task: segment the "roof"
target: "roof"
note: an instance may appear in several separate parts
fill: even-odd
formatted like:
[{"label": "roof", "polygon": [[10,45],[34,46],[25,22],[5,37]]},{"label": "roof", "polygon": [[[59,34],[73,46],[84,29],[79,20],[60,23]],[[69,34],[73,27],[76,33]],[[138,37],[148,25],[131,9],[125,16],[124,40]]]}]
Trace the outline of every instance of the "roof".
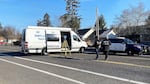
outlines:
[{"label": "roof", "polygon": [[[79,35],[83,36],[81,35],[83,35],[91,29],[92,28],[88,28],[86,29],[80,29],[77,31]],[[99,30],[99,34],[101,34],[105,31],[107,30]],[[94,33],[95,33],[95,32],[94,31]]]},{"label": "roof", "polygon": [[100,36],[102,38],[115,38],[117,36],[115,32],[114,33],[113,29],[109,29],[109,30],[103,32]]},{"label": "roof", "polygon": [[38,26],[28,26],[28,29],[47,29],[60,30],[66,30],[71,31],[71,28],[58,27],[50,27]]}]

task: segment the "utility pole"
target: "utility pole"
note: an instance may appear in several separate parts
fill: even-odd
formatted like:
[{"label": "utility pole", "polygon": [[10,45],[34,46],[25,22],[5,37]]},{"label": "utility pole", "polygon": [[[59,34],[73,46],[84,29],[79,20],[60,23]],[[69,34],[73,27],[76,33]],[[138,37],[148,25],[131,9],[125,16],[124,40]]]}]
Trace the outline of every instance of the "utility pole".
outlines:
[{"label": "utility pole", "polygon": [[96,35],[98,38],[99,41],[99,22],[98,11],[98,7],[96,10]]}]

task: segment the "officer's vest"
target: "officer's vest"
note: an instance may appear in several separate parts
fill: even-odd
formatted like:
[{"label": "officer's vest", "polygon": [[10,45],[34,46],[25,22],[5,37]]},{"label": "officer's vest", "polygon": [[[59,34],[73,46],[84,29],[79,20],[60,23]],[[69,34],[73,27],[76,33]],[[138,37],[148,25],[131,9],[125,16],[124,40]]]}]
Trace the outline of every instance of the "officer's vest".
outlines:
[{"label": "officer's vest", "polygon": [[102,45],[107,45],[105,46],[110,45],[109,42],[110,41],[103,41]]}]

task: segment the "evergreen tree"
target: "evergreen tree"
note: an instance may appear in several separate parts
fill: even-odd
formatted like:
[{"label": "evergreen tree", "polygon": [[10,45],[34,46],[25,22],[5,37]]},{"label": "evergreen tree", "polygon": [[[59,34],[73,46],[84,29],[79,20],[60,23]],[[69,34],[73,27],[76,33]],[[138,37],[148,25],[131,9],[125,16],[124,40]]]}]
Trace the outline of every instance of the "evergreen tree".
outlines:
[{"label": "evergreen tree", "polygon": [[100,30],[102,30],[106,29],[106,23],[104,18],[103,15],[99,16],[98,20],[99,18],[99,26]]},{"label": "evergreen tree", "polygon": [[37,25],[38,26],[52,26],[50,21],[50,17],[47,12],[44,16],[42,21],[38,20]]},{"label": "evergreen tree", "polygon": [[79,7],[78,5],[80,4],[79,0],[65,0],[66,2],[66,11],[68,12],[60,17],[61,21],[63,27],[68,27],[73,28],[74,32],[75,31],[79,28],[80,28],[80,17],[79,17],[77,12]]}]

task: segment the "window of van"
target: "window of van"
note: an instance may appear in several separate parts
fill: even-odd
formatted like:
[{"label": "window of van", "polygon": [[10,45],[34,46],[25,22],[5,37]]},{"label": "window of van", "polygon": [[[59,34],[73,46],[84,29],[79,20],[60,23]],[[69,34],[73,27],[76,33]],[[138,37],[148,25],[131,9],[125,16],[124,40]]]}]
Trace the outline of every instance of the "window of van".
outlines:
[{"label": "window of van", "polygon": [[80,40],[76,35],[73,35],[73,40],[77,41],[81,41]]},{"label": "window of van", "polygon": [[46,34],[47,38],[47,41],[59,41],[59,36],[56,34]]}]

